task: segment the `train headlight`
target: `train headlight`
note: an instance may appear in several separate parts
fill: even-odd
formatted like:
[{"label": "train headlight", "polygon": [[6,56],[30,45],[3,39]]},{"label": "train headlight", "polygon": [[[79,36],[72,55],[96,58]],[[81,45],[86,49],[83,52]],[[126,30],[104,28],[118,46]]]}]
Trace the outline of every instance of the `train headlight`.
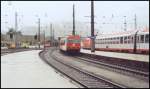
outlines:
[{"label": "train headlight", "polygon": [[72,45],[75,46],[75,44]]}]

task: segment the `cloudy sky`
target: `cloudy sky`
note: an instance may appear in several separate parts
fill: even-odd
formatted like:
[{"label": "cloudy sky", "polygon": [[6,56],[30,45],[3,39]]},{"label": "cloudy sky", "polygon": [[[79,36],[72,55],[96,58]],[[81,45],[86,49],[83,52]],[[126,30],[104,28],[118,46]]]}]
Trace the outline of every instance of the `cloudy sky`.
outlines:
[{"label": "cloudy sky", "polygon": [[[90,1],[1,1],[1,32],[3,33],[7,32],[9,27],[14,27],[15,25],[15,12],[19,13],[18,14],[18,30],[20,30],[25,33],[30,33],[29,30],[22,28],[26,28],[37,27],[37,18],[41,18],[41,26],[47,26],[51,23],[55,24],[56,29],[55,30],[57,36],[57,33],[61,33],[59,31],[60,28],[66,28],[64,27],[68,25],[72,25],[72,7],[74,3],[75,5],[75,13],[76,23],[83,23],[79,25],[77,25],[77,30],[81,30],[79,31],[84,33],[85,30],[83,31],[81,26],[85,26],[89,27],[88,33],[89,32],[90,34],[90,18],[86,16],[90,16],[90,5],[91,5]],[[149,2],[147,1],[96,1],[94,2],[95,8],[95,20],[96,24],[95,25],[95,29],[99,32],[113,32],[122,31],[124,28],[124,24],[123,24],[125,19],[124,16],[126,16],[127,25],[127,29],[134,29],[134,17],[136,13],[137,19],[137,24],[138,28],[142,28],[146,26],[149,26]],[[72,30],[72,27],[67,28]],[[58,26],[63,25],[62,27]],[[68,29],[69,33],[71,30],[69,31]],[[83,27],[84,30],[85,28]]]}]

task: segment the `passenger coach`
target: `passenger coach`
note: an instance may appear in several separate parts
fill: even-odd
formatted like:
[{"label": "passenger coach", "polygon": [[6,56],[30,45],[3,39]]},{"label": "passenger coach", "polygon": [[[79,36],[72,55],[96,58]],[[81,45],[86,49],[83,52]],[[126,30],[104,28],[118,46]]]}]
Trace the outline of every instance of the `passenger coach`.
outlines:
[{"label": "passenger coach", "polygon": [[[131,53],[148,54],[149,54],[149,30],[147,29],[143,30],[133,31],[122,32],[124,33],[119,33],[111,34],[103,35],[96,37],[95,42],[95,48],[96,50],[105,51],[122,52]],[[90,39],[84,38],[86,39],[82,40],[82,48],[90,49],[90,45],[91,45]]]}]

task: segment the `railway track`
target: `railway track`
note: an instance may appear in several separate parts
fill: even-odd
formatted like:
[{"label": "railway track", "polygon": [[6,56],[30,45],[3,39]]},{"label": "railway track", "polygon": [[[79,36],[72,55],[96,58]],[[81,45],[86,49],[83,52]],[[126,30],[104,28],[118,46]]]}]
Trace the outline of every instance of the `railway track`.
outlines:
[{"label": "railway track", "polygon": [[98,62],[105,63],[118,66],[126,68],[137,71],[146,72],[144,73],[149,73],[149,63],[136,61],[129,60],[125,60],[117,58],[105,57],[103,56],[93,55],[81,53],[80,54],[79,56],[83,58],[87,58]]},{"label": "railway track", "polygon": [[104,78],[101,76],[96,75],[90,72],[84,70],[78,67],[74,66],[70,64],[68,64],[63,61],[61,61],[61,57],[60,59],[57,55],[53,54],[54,49],[49,52],[49,51],[42,52],[40,53],[40,57],[48,64],[53,67],[58,71],[70,78],[72,78],[70,79],[76,82],[82,86],[88,88],[126,88],[126,86],[121,85],[117,83],[111,82],[113,81],[108,80],[105,78]]},{"label": "railway track", "polygon": [[80,60],[80,61],[84,61],[90,63],[90,65],[93,65],[98,67],[107,69],[113,71],[117,72],[131,76],[139,78],[145,80],[149,80],[149,72],[145,72],[141,71],[128,68],[118,65],[116,65],[108,63],[97,61],[90,57],[88,57],[84,58],[86,57],[73,56],[76,58]]}]

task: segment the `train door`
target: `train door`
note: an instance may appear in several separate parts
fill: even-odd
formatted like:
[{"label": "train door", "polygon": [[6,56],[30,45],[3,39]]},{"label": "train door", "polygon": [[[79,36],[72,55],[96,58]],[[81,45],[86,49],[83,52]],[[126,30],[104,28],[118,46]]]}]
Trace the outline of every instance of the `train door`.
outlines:
[{"label": "train door", "polygon": [[136,46],[136,51],[139,49],[140,49],[140,35],[137,35],[135,39],[135,35],[134,38],[134,45],[135,47],[132,48],[135,49]]}]

